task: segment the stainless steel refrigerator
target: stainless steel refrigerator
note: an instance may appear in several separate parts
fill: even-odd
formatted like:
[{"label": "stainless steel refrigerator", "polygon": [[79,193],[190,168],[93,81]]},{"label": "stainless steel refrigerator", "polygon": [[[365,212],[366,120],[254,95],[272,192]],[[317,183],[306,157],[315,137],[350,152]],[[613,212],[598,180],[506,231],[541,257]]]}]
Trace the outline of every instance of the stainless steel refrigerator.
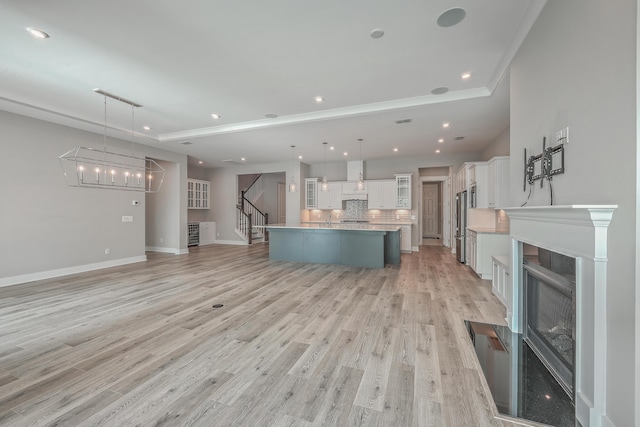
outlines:
[{"label": "stainless steel refrigerator", "polygon": [[459,262],[465,263],[466,237],[467,213],[467,191],[463,191],[456,194],[456,229],[455,233],[456,245],[456,255]]}]

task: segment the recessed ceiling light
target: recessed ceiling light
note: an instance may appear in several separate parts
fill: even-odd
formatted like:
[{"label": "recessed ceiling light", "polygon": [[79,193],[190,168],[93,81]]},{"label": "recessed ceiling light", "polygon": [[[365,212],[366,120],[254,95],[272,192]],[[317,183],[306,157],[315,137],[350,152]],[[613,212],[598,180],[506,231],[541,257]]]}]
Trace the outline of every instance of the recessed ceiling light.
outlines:
[{"label": "recessed ceiling light", "polygon": [[220,119],[221,117],[221,115],[217,113],[212,113],[211,115],[213,119]]},{"label": "recessed ceiling light", "polygon": [[346,156],[348,155],[348,152],[344,152],[343,155]]},{"label": "recessed ceiling light", "polygon": [[40,39],[46,39],[50,37],[45,31],[36,28],[30,27],[29,26],[26,30],[34,37]]},{"label": "recessed ceiling light", "polygon": [[435,95],[440,95],[448,92],[449,90],[449,88],[445,87],[439,87],[432,90],[431,93]]},{"label": "recessed ceiling light", "polygon": [[143,129],[146,131],[148,131],[152,129],[150,126],[143,126]]},{"label": "recessed ceiling light", "polygon": [[455,25],[461,22],[465,18],[466,14],[465,10],[461,8],[452,8],[443,12],[437,19],[437,24],[442,27],[450,27]]},{"label": "recessed ceiling light", "polygon": [[377,39],[381,38],[384,34],[384,30],[377,28],[375,29],[374,29],[370,32],[370,36],[375,39]]},{"label": "recessed ceiling light", "polygon": [[330,146],[329,148],[330,150],[334,150],[336,148],[334,146]]},{"label": "recessed ceiling light", "polygon": [[436,152],[434,153],[439,153],[442,151],[438,149],[434,151]]},{"label": "recessed ceiling light", "polygon": [[245,161],[246,160],[243,156],[241,159],[241,161]]},{"label": "recessed ceiling light", "polygon": [[199,160],[201,161],[198,161],[199,164],[203,164],[203,161]]},{"label": "recessed ceiling light", "polygon": [[470,79],[470,78],[472,74],[470,72],[466,72],[462,74],[461,77],[464,80],[466,80]]},{"label": "recessed ceiling light", "polygon": [[441,137],[439,140],[438,138],[438,143],[443,143],[444,141],[443,137],[442,139]]},{"label": "recessed ceiling light", "polygon": [[322,96],[316,96],[314,99],[316,103],[322,103],[324,100]]},{"label": "recessed ceiling light", "polygon": [[265,117],[268,118],[276,118],[279,116],[276,114],[272,113],[269,113],[265,114]]},{"label": "recessed ceiling light", "polygon": [[395,152],[398,152],[398,148],[393,148],[394,153]]},{"label": "recessed ceiling light", "polygon": [[458,136],[454,138],[456,141],[459,141],[464,139],[466,137],[462,136]]},{"label": "recessed ceiling light", "polygon": [[448,128],[450,125],[450,123],[448,122],[446,122],[442,124],[443,129],[444,128]]},{"label": "recessed ceiling light", "polygon": [[300,155],[297,157],[301,160],[304,158],[302,157],[304,156]]}]

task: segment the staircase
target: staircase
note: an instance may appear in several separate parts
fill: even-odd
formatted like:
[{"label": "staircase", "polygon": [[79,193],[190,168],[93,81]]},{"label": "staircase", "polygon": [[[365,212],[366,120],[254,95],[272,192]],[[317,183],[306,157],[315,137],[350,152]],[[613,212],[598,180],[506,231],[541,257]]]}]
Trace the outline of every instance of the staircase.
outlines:
[{"label": "staircase", "polygon": [[249,244],[268,241],[268,235],[264,227],[268,224],[268,214],[262,212],[254,205],[264,193],[262,175],[259,175],[245,191],[241,191],[238,201],[236,213],[236,232]]}]

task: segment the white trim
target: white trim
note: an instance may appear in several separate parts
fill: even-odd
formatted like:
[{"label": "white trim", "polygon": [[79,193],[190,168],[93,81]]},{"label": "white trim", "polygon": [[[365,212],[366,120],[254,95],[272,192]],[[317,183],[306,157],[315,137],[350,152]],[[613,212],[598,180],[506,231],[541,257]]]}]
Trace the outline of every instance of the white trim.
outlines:
[{"label": "white trim", "polygon": [[0,287],[10,286],[30,282],[74,274],[97,270],[106,268],[147,261],[146,255],[141,256],[132,257],[95,263],[57,269],[22,275],[3,278],[0,278]]},{"label": "white trim", "polygon": [[188,249],[184,252],[183,252],[178,248],[165,247],[161,247],[147,246],[146,248],[145,246],[145,251],[150,252],[168,253],[175,254],[188,253]]},{"label": "white trim", "polygon": [[[455,253],[455,245],[452,238],[451,229],[452,220],[451,215],[451,210],[452,202],[450,194],[450,175],[445,176],[420,176],[420,191],[417,192],[419,200],[418,207],[418,227],[420,242],[422,241],[423,232],[422,227],[422,206],[423,202],[422,197],[422,185],[426,182],[441,182],[441,194],[443,203],[441,215],[442,229],[442,240],[443,246],[452,248],[452,253]],[[452,170],[450,166],[448,170]]]},{"label": "white trim", "polygon": [[248,245],[248,243],[244,241],[232,240],[221,240],[217,239],[215,242],[216,244],[231,245]]}]

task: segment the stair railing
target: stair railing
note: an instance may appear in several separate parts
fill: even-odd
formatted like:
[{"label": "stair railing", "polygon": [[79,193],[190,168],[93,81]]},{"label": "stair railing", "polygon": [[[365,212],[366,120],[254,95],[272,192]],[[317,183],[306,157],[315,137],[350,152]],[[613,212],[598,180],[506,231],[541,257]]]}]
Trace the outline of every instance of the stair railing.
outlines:
[{"label": "stair railing", "polygon": [[268,234],[265,227],[268,225],[268,214],[262,212],[252,203],[246,199],[244,190],[241,195],[240,203],[237,206],[237,221],[236,219],[237,228],[246,239],[249,244],[251,244],[254,238],[264,238],[264,241],[268,241]]}]

